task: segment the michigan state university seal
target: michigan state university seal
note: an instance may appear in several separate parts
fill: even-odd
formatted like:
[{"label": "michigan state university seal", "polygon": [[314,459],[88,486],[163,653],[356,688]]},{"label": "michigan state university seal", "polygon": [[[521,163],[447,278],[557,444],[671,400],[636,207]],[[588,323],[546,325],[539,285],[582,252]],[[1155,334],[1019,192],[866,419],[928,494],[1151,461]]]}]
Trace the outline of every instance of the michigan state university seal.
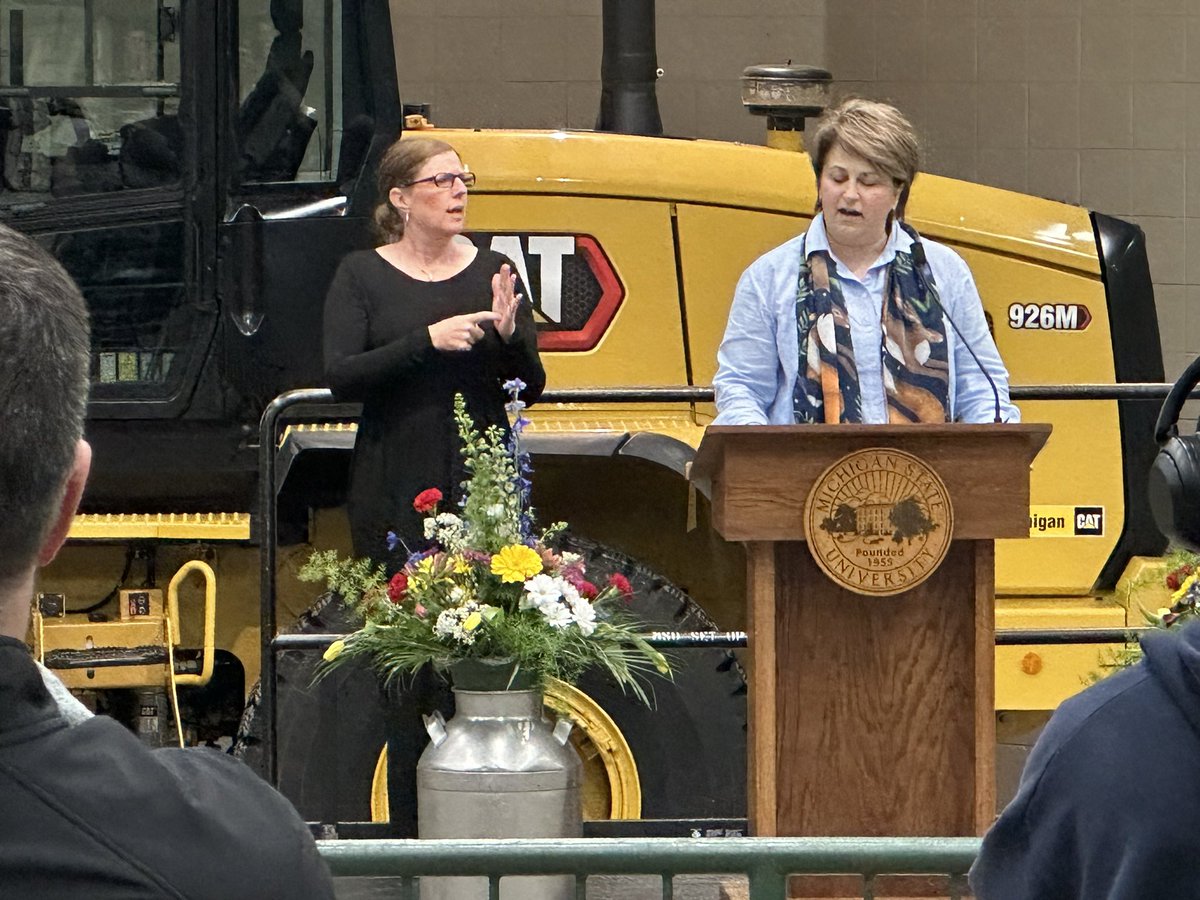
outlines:
[{"label": "michigan state university seal", "polygon": [[816,562],[834,581],[855,592],[867,595],[890,595],[904,592],[926,579],[941,563],[951,543],[953,516],[948,490],[934,470],[918,457],[898,450],[872,448],[851,453],[830,466],[815,483],[806,501],[804,525],[807,542]]}]

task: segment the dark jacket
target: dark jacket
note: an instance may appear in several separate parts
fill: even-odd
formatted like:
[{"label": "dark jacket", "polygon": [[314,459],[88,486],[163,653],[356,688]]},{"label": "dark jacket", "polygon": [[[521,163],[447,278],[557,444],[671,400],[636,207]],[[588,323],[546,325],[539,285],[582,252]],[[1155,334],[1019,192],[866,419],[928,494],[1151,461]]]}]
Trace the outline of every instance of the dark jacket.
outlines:
[{"label": "dark jacket", "polygon": [[0,635],[0,896],[7,898],[123,898],[222,898],[333,898],[332,881],[307,828],[290,804],[238,761],[218,752],[199,748],[150,750],[119,724],[103,716],[70,727],[58,712],[25,645]]},{"label": "dark jacket", "polygon": [[1111,676],[1061,704],[1030,754],[1017,794],[988,833],[970,879],[978,900],[1170,900],[1200,897],[1200,861],[1189,844],[1200,829],[1200,629],[1199,624],[1143,637],[1144,661]]}]

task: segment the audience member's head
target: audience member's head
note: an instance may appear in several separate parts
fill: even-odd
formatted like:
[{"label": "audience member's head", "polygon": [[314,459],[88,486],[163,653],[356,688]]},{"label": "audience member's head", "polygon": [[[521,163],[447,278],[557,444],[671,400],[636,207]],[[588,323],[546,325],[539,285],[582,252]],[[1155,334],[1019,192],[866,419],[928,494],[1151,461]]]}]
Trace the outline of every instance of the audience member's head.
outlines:
[{"label": "audience member's head", "polygon": [[37,566],[49,562],[63,541],[89,469],[90,451],[82,439],[89,375],[89,326],[87,309],[78,287],[57,261],[29,238],[0,225],[0,613],[13,590],[23,585]]}]

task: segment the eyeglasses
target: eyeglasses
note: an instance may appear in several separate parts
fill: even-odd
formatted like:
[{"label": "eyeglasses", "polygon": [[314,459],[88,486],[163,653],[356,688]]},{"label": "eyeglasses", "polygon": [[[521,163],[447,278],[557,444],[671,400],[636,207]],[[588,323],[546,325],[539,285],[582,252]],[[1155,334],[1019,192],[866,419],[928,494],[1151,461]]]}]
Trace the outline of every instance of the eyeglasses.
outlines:
[{"label": "eyeglasses", "polygon": [[476,173],[468,172],[454,173],[442,172],[425,178],[414,180],[401,186],[407,187],[422,183],[430,182],[439,188],[450,188],[456,179],[460,180],[467,189],[474,186],[476,182]]}]

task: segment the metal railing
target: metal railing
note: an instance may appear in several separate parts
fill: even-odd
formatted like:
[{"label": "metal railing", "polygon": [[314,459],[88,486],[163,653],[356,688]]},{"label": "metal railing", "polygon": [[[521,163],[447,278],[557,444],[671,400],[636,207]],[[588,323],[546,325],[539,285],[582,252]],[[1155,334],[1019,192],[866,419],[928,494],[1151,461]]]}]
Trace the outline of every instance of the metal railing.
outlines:
[{"label": "metal railing", "polygon": [[[1146,626],[1123,628],[1054,629],[1003,629],[995,631],[995,645],[1000,646],[1095,644],[1130,643],[1138,642],[1144,633],[1158,631],[1155,627]],[[697,648],[742,649],[748,647],[748,634],[742,631],[688,631],[684,632],[650,632],[643,635],[648,644],[656,648],[673,650]],[[322,651],[335,641],[346,639],[348,634],[331,633],[278,634],[273,641],[276,651]]]},{"label": "metal railing", "polygon": [[277,397],[264,409],[259,428],[259,502],[257,535],[260,548],[260,640],[261,649],[260,713],[265,719],[262,747],[265,779],[273,786],[278,784],[276,751],[277,739],[277,650],[274,644],[277,630],[276,609],[277,579],[277,494],[275,486],[277,461],[276,443],[279,418],[288,409],[302,403],[333,403],[333,393],[326,389],[292,390]]},{"label": "metal railing", "polygon": [[[665,386],[658,387],[546,389],[538,403],[558,402],[563,403],[714,403],[714,392],[711,387],[697,386]],[[1165,400],[1173,384],[1146,382],[1131,382],[1118,384],[1089,383],[1077,384],[1010,385],[1009,392],[1012,400]],[[1200,399],[1200,388],[1189,394],[1189,399]]]},{"label": "metal railing", "polygon": [[957,900],[967,894],[966,874],[979,851],[980,839],[969,837],[905,838],[726,838],[722,839],[618,838],[582,839],[318,841],[318,847],[335,877],[389,876],[399,880],[399,900],[418,900],[418,879],[423,876],[475,876],[488,878],[490,897],[498,900],[501,881],[506,876],[535,875],[574,875],[578,900],[588,897],[587,879],[591,875],[628,875],[655,876],[661,880],[661,898],[671,900],[675,876],[710,874],[737,876],[747,879],[750,900],[786,900],[789,878],[798,875],[858,875],[864,900],[873,900],[879,876],[940,876],[946,879],[944,896]]},{"label": "metal railing", "polygon": [[[280,419],[286,411],[298,405],[327,405],[335,403],[331,390],[314,388],[289,391],[276,397],[265,409],[259,425],[259,504],[256,534],[260,547],[261,686],[260,713],[266,718],[262,745],[266,779],[276,784],[276,655],[284,649],[299,649],[300,636],[278,636],[275,605],[277,586],[277,505],[276,482],[278,458],[276,444]],[[713,403],[712,387],[685,386],[551,389],[543,392],[540,403]],[[1166,397],[1174,385],[1155,383],[1126,383],[1122,384],[1010,385],[1010,396],[1015,400],[1112,400],[1159,401]],[[1111,629],[1103,632],[1027,631],[1006,636],[1004,632],[997,633],[997,643],[1030,643],[1121,642],[1127,640],[1127,631]],[[703,646],[745,647],[745,635],[739,632],[722,635],[710,635],[702,639]],[[1190,393],[1190,399],[1200,399],[1200,389]],[[298,646],[284,646],[294,640]]]}]

